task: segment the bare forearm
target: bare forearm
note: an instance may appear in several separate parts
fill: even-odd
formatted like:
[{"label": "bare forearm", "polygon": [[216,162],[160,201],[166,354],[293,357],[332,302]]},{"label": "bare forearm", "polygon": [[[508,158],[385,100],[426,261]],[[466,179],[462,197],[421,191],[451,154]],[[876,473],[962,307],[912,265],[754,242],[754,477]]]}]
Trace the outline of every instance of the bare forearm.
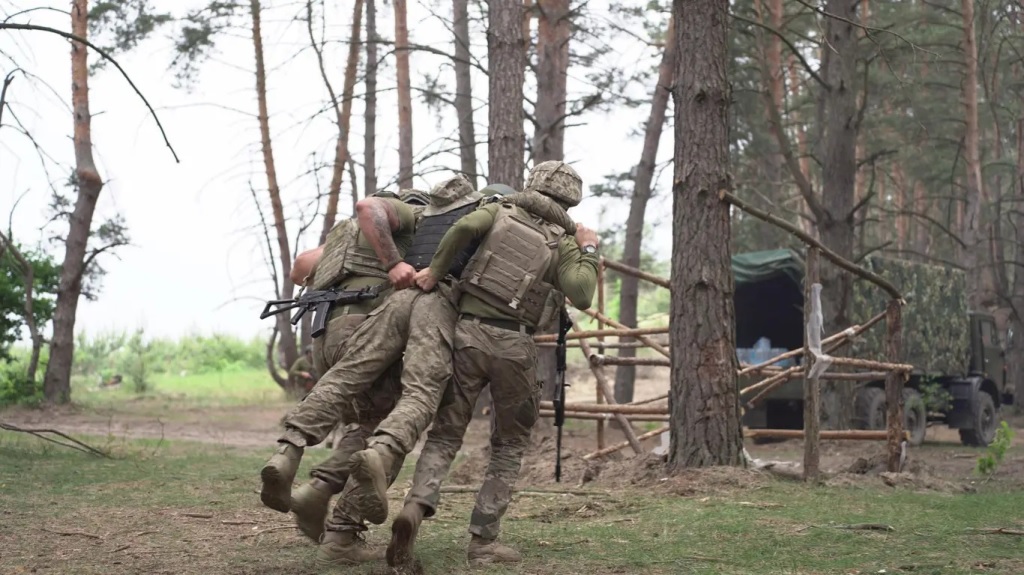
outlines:
[{"label": "bare forearm", "polygon": [[315,271],[315,266],[322,254],[324,247],[320,246],[313,249],[304,251],[297,256],[291,270],[290,277],[293,283],[297,285],[303,285],[307,278],[311,280]]},{"label": "bare forearm", "polygon": [[398,217],[393,208],[386,203],[372,198],[367,198],[357,203],[357,221],[361,232],[370,244],[382,265],[389,269],[402,260],[401,256],[392,236],[392,232],[398,229],[399,225]]}]

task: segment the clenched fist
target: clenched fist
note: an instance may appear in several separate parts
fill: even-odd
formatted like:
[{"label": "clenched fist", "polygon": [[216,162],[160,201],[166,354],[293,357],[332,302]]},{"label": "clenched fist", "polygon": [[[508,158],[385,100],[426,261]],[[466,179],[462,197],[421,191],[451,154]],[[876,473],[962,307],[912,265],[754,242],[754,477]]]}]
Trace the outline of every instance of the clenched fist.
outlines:
[{"label": "clenched fist", "polygon": [[429,267],[416,273],[414,280],[414,282],[424,291],[430,292],[436,285],[438,280],[433,275]]},{"label": "clenched fist", "polygon": [[412,266],[404,262],[400,262],[392,268],[388,273],[389,279],[395,290],[401,290],[412,286],[416,272]]}]

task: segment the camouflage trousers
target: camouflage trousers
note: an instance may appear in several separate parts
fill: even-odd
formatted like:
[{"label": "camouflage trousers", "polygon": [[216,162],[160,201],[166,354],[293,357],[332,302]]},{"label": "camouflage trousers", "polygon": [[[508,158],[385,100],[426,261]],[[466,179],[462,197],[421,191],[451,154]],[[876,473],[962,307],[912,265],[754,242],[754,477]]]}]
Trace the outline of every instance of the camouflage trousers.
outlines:
[{"label": "camouflage trousers", "polygon": [[[368,444],[385,444],[395,453],[404,456],[411,451],[432,420],[441,396],[452,375],[452,335],[457,314],[450,300],[450,294],[446,285],[429,293],[413,288],[397,291],[370,313],[351,335],[338,362],[332,366],[307,398],[316,398],[312,405],[331,405],[333,410],[310,414],[325,421],[313,437],[317,442],[322,441],[332,424],[341,418],[340,406],[352,403],[372,390],[375,384],[392,365],[401,360],[401,394],[394,407],[377,427]],[[363,407],[356,403],[357,412]]]},{"label": "camouflage trousers", "polygon": [[337,427],[340,434],[329,457],[311,469],[310,475],[327,483],[335,494],[341,492],[349,475],[349,459],[354,452],[365,448],[366,439],[397,403],[401,390],[400,386],[401,360],[388,366],[366,391],[352,398],[345,398],[326,392],[337,387],[336,375],[328,369],[340,360],[354,332],[368,316],[364,314],[349,314],[347,308],[332,309],[325,334],[313,341],[313,362],[315,371],[324,374],[310,392],[284,419],[285,431],[279,440],[299,446],[316,445]]},{"label": "camouflage trousers", "polygon": [[461,444],[479,394],[489,381],[493,402],[490,461],[470,521],[469,532],[489,540],[498,537],[501,519],[510,503],[512,490],[518,477],[523,456],[529,443],[531,431],[539,416],[540,387],[536,379],[536,346],[530,334],[483,324],[471,319],[460,319],[455,327],[454,380],[444,393],[432,427],[417,462],[412,486],[405,503],[415,502],[423,506],[427,517],[434,515],[440,498],[440,487]]}]

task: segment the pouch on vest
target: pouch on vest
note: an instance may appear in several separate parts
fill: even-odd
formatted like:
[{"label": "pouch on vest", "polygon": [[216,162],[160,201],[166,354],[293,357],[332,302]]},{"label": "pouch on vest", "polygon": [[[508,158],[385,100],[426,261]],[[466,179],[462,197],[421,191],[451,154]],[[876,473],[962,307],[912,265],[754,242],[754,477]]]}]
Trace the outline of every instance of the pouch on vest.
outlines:
[{"label": "pouch on vest", "polygon": [[354,219],[347,219],[338,223],[328,232],[323,251],[316,265],[316,271],[314,275],[312,289],[317,290],[322,290],[337,286],[346,278],[347,274],[345,267],[346,255],[350,247],[356,243],[358,231],[357,225]]},{"label": "pouch on vest", "polygon": [[512,204],[503,204],[497,213],[492,227],[464,270],[460,284],[462,291],[472,295],[526,324],[536,326],[550,314],[550,299],[557,290],[546,281],[555,258],[559,239],[564,233],[561,227],[551,223],[539,224],[524,216]]}]

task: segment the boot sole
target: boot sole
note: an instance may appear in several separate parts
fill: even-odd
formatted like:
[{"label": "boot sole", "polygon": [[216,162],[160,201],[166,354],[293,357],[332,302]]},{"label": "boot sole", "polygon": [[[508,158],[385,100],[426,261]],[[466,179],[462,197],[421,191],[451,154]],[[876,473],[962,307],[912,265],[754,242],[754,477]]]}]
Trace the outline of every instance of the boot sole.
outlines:
[{"label": "boot sole", "polygon": [[388,565],[394,567],[407,563],[411,560],[412,546],[416,531],[413,521],[403,515],[399,515],[392,524],[392,538],[386,552],[386,560]]},{"label": "boot sole", "polygon": [[261,471],[262,487],[260,496],[264,505],[279,512],[286,513],[290,511],[291,503],[291,481],[286,479],[277,468],[267,465]]},{"label": "boot sole", "polygon": [[357,481],[360,489],[365,491],[369,485],[372,489],[374,497],[372,499],[365,497],[359,497],[358,502],[368,504],[364,509],[360,504],[360,510],[369,522],[379,525],[386,521],[388,514],[387,487],[386,475],[379,456],[371,448],[353,454],[353,464],[351,474]]}]

